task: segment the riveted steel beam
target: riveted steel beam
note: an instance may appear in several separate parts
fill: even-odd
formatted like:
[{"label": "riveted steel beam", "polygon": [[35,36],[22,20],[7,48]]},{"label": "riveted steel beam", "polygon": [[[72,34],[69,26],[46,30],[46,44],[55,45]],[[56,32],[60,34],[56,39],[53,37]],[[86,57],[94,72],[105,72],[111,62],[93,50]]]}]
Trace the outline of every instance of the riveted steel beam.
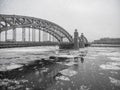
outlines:
[{"label": "riveted steel beam", "polygon": [[[28,28],[30,27],[38,29],[42,28],[47,30],[44,31],[49,32],[49,34],[54,35],[55,38],[59,39],[60,42],[62,40],[59,38],[65,37],[70,41],[68,42],[73,42],[73,39],[71,35],[64,29],[58,25],[52,22],[45,20],[37,18],[24,16],[16,15],[6,15],[0,14],[0,28],[0,32],[10,29],[17,28],[21,28],[25,27]],[[5,22],[5,26],[4,26],[1,22]]]}]

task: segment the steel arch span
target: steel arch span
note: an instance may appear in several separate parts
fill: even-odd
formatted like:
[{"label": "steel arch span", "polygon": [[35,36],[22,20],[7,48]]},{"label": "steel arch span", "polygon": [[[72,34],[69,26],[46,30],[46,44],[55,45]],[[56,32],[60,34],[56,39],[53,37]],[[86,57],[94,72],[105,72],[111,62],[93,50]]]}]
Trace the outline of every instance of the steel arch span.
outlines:
[{"label": "steel arch span", "polygon": [[71,35],[64,29],[58,25],[52,22],[45,20],[37,18],[25,16],[17,15],[8,15],[0,14],[0,34],[2,31],[6,31],[11,29],[20,28],[32,28],[36,29],[41,30],[50,34],[56,38],[59,42],[63,42],[62,41],[63,38],[67,38],[69,42],[73,42],[73,39]]}]

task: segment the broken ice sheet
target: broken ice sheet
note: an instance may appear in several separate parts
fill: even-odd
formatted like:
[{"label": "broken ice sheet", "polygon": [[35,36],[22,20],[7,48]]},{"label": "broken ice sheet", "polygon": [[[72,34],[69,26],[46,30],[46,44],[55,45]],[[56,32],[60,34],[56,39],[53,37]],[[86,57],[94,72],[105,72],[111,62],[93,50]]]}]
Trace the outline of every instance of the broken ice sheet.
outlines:
[{"label": "broken ice sheet", "polygon": [[58,76],[57,75],[56,80],[61,80],[70,81],[70,79],[68,77],[64,76]]},{"label": "broken ice sheet", "polygon": [[120,66],[120,62],[108,62],[109,66],[110,65]]},{"label": "broken ice sheet", "polygon": [[41,72],[47,72],[49,69],[50,68],[43,67]]},{"label": "broken ice sheet", "polygon": [[112,74],[118,74],[118,72],[114,71],[109,72]]},{"label": "broken ice sheet", "polygon": [[18,85],[14,86],[10,86],[9,85],[8,90],[16,90],[20,89],[24,87],[23,85]]},{"label": "broken ice sheet", "polygon": [[87,59],[96,59],[96,57],[90,56],[87,56],[83,58]]},{"label": "broken ice sheet", "polygon": [[101,67],[100,68],[104,69],[108,70],[106,69],[115,70],[120,70],[120,67],[113,65],[105,64],[107,65],[103,64],[99,66]]},{"label": "broken ice sheet", "polygon": [[77,72],[73,70],[67,69],[63,69],[65,70],[60,71],[60,73],[66,76],[70,76],[70,77],[77,74]]},{"label": "broken ice sheet", "polygon": [[0,71],[4,71],[16,69],[22,67],[24,65],[19,64],[11,63],[9,64],[5,64],[0,66]]},{"label": "broken ice sheet", "polygon": [[89,56],[93,57],[97,57],[99,55],[96,54],[94,54]]},{"label": "broken ice sheet", "polygon": [[109,77],[111,83],[115,85],[115,86],[119,86],[120,88],[120,80],[114,79],[116,78]]},{"label": "broken ice sheet", "polygon": [[86,87],[88,86],[82,85],[80,86],[80,90],[90,90],[90,88]]},{"label": "broken ice sheet", "polygon": [[110,56],[117,57],[118,56],[119,58],[120,54],[119,52],[100,52],[99,55]]},{"label": "broken ice sheet", "polygon": [[[23,83],[27,83],[29,81],[24,79],[22,80],[16,80],[4,79],[0,79],[0,87],[5,87],[9,89],[7,90],[18,90],[18,89],[22,90],[19,88],[23,88],[23,86],[24,88]],[[21,86],[21,84],[22,84],[22,85]]]},{"label": "broken ice sheet", "polygon": [[120,61],[120,57],[107,57],[114,61]]},{"label": "broken ice sheet", "polygon": [[78,64],[74,62],[68,62],[63,65],[72,66],[75,64]]}]

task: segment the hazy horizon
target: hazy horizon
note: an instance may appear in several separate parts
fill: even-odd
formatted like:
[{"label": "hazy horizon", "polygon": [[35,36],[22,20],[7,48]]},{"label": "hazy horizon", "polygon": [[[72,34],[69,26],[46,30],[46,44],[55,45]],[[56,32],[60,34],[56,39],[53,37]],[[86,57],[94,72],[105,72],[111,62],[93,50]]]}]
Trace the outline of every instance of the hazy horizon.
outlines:
[{"label": "hazy horizon", "polygon": [[28,16],[40,18],[45,19],[49,21],[53,22],[59,25],[65,29],[66,29],[72,36],[75,29],[78,29],[79,33],[84,33],[84,34],[88,39],[88,41],[92,41],[97,39],[105,37],[116,38],[120,38],[120,0],[0,0],[0,14],[11,14]]}]

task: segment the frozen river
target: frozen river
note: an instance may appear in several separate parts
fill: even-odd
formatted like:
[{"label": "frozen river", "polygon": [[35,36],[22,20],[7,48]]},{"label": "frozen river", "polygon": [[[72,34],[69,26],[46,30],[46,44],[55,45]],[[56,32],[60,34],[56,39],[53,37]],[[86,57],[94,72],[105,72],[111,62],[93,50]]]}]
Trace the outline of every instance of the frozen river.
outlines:
[{"label": "frozen river", "polygon": [[[43,63],[41,59],[44,58],[48,59],[48,57],[57,53],[67,54],[72,52],[71,50],[69,51],[63,50],[59,50],[58,47],[26,47],[24,48],[18,48],[0,49],[0,86],[0,90],[120,90],[120,48],[108,47],[89,47],[84,49],[80,49],[81,53],[85,55],[82,59],[80,57],[78,60],[68,59],[60,60],[54,63],[50,62]],[[14,66],[18,67],[24,65],[26,65],[31,62],[36,60],[40,62],[28,68],[21,68],[16,71],[10,71]],[[10,70],[9,71],[7,75],[3,76],[5,74],[1,74],[1,72],[5,71],[6,69]],[[7,68],[7,66],[11,65],[13,66]]]}]

